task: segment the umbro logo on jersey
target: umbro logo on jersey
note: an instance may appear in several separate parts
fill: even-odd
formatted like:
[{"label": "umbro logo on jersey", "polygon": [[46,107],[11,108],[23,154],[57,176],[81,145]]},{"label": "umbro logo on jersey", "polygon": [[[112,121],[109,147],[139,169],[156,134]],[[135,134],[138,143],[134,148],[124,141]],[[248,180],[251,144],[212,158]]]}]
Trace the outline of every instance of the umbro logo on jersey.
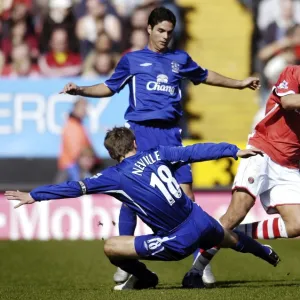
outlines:
[{"label": "umbro logo on jersey", "polygon": [[151,63],[143,63],[139,65],[143,67],[151,66],[153,64]]}]

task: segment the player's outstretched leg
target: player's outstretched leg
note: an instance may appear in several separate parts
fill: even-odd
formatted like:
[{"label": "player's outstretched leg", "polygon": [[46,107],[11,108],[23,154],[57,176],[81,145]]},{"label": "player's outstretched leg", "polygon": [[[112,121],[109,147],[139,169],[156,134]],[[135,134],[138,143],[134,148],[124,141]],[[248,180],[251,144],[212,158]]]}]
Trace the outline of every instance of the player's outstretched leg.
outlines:
[{"label": "player's outstretched leg", "polygon": [[[220,218],[220,222],[224,228],[232,229],[239,225],[254,204],[256,200],[248,192],[243,189],[238,189],[234,191],[231,202],[225,214]],[[202,278],[204,284],[208,287],[214,287],[215,279],[213,284],[210,283],[210,273],[213,275],[210,269],[210,272],[206,272],[207,267],[210,262],[217,253],[218,253],[219,249],[218,247],[214,247],[207,250],[201,250],[198,256],[197,260],[195,260],[193,265],[189,272],[185,276],[191,274],[195,274],[195,269],[204,270]]]},{"label": "player's outstretched leg", "polygon": [[[135,213],[124,204],[123,203],[120,210],[119,221],[119,232],[120,236],[133,236],[136,227],[137,219]],[[127,272],[118,267],[113,277],[113,279],[117,284],[124,283],[128,279],[130,274]]]},{"label": "player's outstretched leg", "polygon": [[[273,266],[277,266],[280,260],[277,254],[271,247],[267,245],[263,245],[254,240],[243,233],[235,230],[231,231],[224,228],[224,241],[220,244],[220,248],[230,248],[238,252],[245,253],[250,253],[264,260]],[[199,274],[203,273],[204,268],[209,264],[211,257],[206,256],[202,253],[194,263],[192,269],[187,273],[186,273],[182,282],[183,287],[194,288],[201,288],[198,283],[198,278]]]},{"label": "player's outstretched leg", "polygon": [[[232,231],[228,231],[228,232],[230,236],[230,241],[229,239],[223,244],[221,244],[221,247],[226,247],[227,245],[232,249],[239,252],[246,253],[250,253],[264,260],[270,264],[276,267],[280,260],[278,255],[277,254],[271,247],[267,245],[263,245],[254,240],[243,233],[236,230]],[[230,244],[234,243],[234,239],[236,239],[237,237],[237,242],[234,246],[230,245]]]}]

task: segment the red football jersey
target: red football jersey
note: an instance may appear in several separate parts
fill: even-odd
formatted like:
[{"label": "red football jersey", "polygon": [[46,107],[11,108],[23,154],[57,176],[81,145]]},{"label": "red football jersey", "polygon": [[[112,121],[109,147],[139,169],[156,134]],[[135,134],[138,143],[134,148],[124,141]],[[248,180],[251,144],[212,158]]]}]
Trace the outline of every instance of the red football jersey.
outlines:
[{"label": "red football jersey", "polygon": [[281,97],[291,94],[299,94],[300,76],[300,66],[287,66],[279,77],[278,81],[273,88],[272,92],[267,102],[265,117],[256,125],[254,133],[249,140],[249,144],[258,148],[265,152],[275,162],[285,167],[292,168],[299,168],[300,156],[300,110],[286,110],[281,107]]}]

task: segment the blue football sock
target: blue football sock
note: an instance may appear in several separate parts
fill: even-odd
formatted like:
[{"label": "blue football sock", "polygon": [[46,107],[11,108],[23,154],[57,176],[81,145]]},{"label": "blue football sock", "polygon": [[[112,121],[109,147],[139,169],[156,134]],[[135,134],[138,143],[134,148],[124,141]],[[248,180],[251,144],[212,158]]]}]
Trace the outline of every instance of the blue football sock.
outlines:
[{"label": "blue football sock", "polygon": [[251,253],[256,256],[268,262],[269,262],[269,260],[270,248],[267,247],[254,240],[243,233],[239,231],[235,230],[232,230],[238,235],[239,239],[239,240],[235,247],[232,247],[233,250],[244,253]]},{"label": "blue football sock", "polygon": [[124,204],[122,204],[119,217],[119,234],[120,236],[125,235],[133,236],[134,235],[135,227],[136,229],[137,219],[136,214],[129,208]]}]

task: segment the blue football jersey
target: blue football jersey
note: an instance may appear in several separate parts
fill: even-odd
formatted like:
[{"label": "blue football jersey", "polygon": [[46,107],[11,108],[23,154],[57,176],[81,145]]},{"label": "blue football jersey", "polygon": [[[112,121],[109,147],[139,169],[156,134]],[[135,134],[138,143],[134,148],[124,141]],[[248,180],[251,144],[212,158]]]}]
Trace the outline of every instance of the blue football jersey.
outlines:
[{"label": "blue football jersey", "polygon": [[190,80],[195,84],[199,84],[207,79],[208,70],[202,68],[195,62],[191,58],[185,51],[177,50],[168,50],[163,53],[153,52],[146,47],[142,50],[131,52],[124,55],[119,62],[112,76],[104,83],[114,92],[119,92],[127,84],[129,84],[129,106],[125,114],[125,119],[129,121],[162,120],[170,122],[177,120],[182,115],[181,98],[181,81],[186,78]]},{"label": "blue football jersey", "polygon": [[31,192],[31,196],[38,201],[54,199],[78,197],[84,194],[104,193],[112,196],[123,202],[129,207],[155,232],[159,234],[165,234],[173,229],[186,220],[192,209],[192,201],[185,195],[174,177],[174,170],[183,164],[226,157],[236,157],[238,149],[235,145],[224,143],[217,144],[209,143],[204,144],[197,144],[185,147],[178,147],[162,146],[151,150],[138,152],[134,155],[124,159],[123,161],[115,166],[108,168],[95,176],[79,181],[69,181],[61,184],[38,187]]}]

